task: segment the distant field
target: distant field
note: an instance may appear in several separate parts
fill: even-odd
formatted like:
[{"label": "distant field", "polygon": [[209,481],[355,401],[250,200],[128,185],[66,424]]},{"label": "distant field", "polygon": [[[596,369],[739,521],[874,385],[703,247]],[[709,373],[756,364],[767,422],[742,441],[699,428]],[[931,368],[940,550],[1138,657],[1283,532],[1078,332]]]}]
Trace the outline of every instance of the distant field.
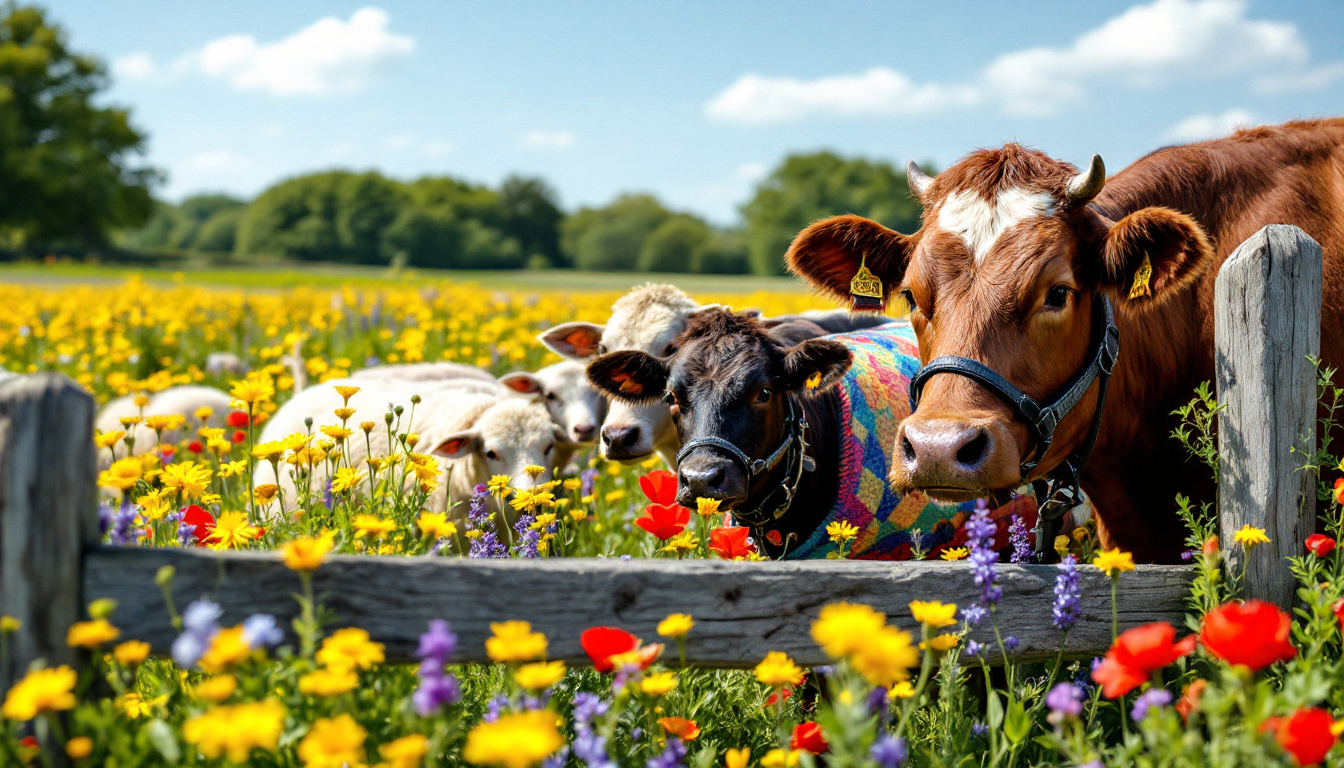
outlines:
[{"label": "distant field", "polygon": [[351,282],[405,286],[419,282],[475,283],[485,288],[544,291],[548,290],[598,292],[622,291],[646,282],[662,282],[674,284],[691,294],[772,292],[805,293],[808,289],[800,280],[787,276],[775,277],[646,273],[601,273],[566,270],[527,271],[461,271],[408,269],[398,271],[386,268],[325,264],[250,265],[225,268],[167,270],[105,265],[20,263],[0,265],[0,282],[53,285],[62,283],[89,284],[120,282],[134,275],[149,283],[183,283],[191,285],[248,288],[338,287]]}]

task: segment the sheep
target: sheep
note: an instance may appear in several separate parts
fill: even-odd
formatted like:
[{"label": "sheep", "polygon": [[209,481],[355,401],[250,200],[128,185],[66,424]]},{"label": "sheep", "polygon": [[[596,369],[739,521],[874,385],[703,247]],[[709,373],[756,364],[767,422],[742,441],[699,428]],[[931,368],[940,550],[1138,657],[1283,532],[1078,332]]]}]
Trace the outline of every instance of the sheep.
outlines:
[{"label": "sheep", "polygon": [[[121,419],[125,417],[181,415],[187,421],[182,428],[163,431],[164,443],[172,444],[181,440],[189,428],[202,425],[194,415],[202,408],[211,409],[211,416],[203,423],[208,426],[221,427],[231,408],[231,398],[227,393],[211,387],[195,385],[172,386],[149,396],[149,401],[142,409],[135,404],[135,395],[127,395],[110,401],[99,411],[94,425],[97,432],[126,431],[128,438],[134,438],[133,454],[140,455],[147,453],[159,444],[158,434],[143,423],[131,428],[123,426]],[[104,468],[111,463],[111,452],[99,452],[99,466]]]},{"label": "sheep", "polygon": [[[384,417],[392,404],[405,408],[397,432],[419,434],[415,450],[438,459],[441,481],[427,503],[431,511],[444,512],[451,502],[466,501],[477,484],[486,483],[493,474],[511,476],[514,488],[523,489],[552,479],[552,456],[562,436],[539,401],[432,382],[400,382],[350,377],[308,387],[285,404],[264,426],[259,442],[276,442],[292,434],[309,432],[304,419],[313,418],[312,432],[321,440],[320,426],[339,424],[333,412],[344,404],[336,385],[361,388],[348,402],[355,412],[346,422],[355,433],[344,442],[351,466],[366,472],[368,451],[359,423],[371,421],[377,425],[368,435],[374,456],[388,455],[388,435]],[[297,507],[296,485],[289,467],[283,463],[279,483],[287,508]],[[324,462],[315,467],[310,489],[317,493],[327,488],[327,469]],[[257,484],[277,483],[269,461],[257,464]],[[545,470],[534,478],[523,469],[535,464]],[[465,514],[465,504],[453,511],[459,519]],[[411,398],[418,394],[421,401],[412,407]],[[452,469],[446,482],[442,475]]]}]

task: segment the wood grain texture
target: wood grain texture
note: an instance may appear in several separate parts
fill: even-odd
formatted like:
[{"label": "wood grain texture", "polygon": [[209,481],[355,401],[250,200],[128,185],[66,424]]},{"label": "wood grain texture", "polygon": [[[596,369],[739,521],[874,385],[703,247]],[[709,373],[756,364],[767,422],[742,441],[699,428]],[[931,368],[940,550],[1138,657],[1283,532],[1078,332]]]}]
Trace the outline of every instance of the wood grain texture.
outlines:
[{"label": "wood grain texture", "polygon": [[20,631],[11,638],[9,664],[0,669],[0,690],[6,689],[35,660],[44,658],[49,665],[64,664],[77,665],[81,658],[65,644],[67,628],[83,615],[84,604],[80,592],[80,560],[83,550],[97,543],[98,531],[95,480],[95,450],[92,440],[94,400],[86,390],[64,375],[45,373],[7,379],[0,387],[0,614],[12,616],[23,622]]},{"label": "wood grain texture", "polygon": [[[490,622],[523,619],[550,638],[550,657],[584,663],[579,634],[590,626],[615,625],[655,642],[655,625],[670,612],[690,613],[697,622],[688,646],[688,662],[711,667],[752,667],[770,650],[786,651],[805,664],[826,662],[810,638],[810,624],[824,604],[845,600],[871,604],[912,630],[908,602],[919,598],[970,605],[978,593],[966,563],[782,562],[758,563],[586,559],[504,561],[335,555],[315,575],[315,588],[323,604],[334,611],[340,625],[362,626],[387,647],[389,658],[409,659],[430,618],[446,618],[460,637],[458,659],[482,662]],[[255,611],[275,614],[286,627],[297,611],[298,576],[284,568],[277,553],[214,553],[209,551],[101,547],[86,556],[84,588],[90,598],[109,597],[118,600],[117,622],[127,634],[151,642],[157,653],[167,652],[175,635],[153,576],[163,564],[176,567],[173,595],[179,610],[192,600],[205,597],[222,603],[225,623],[238,623]],[[1055,567],[1001,565],[1003,599],[998,614],[1003,634],[1017,637],[1019,658],[1043,658],[1058,651],[1060,634],[1051,624]],[[1178,566],[1144,566],[1121,577],[1119,609],[1122,628],[1152,621],[1168,621],[1181,627],[1192,569]],[[1082,620],[1069,634],[1069,653],[1076,655],[1100,654],[1111,644],[1109,579],[1089,565],[1082,571]],[[975,636],[984,642],[991,636],[985,626]]]},{"label": "wood grain texture", "polygon": [[1244,548],[1232,545],[1233,534],[1245,524],[1265,529],[1271,541],[1253,548],[1248,556],[1246,594],[1288,607],[1294,601],[1295,585],[1285,558],[1300,553],[1302,541],[1315,529],[1315,476],[1298,470],[1304,458],[1290,449],[1315,449],[1316,373],[1307,356],[1319,356],[1322,290],[1322,250],[1304,231],[1289,225],[1268,225],[1245,241],[1221,267],[1215,286],[1215,319],[1217,398],[1226,407],[1219,419],[1220,482],[1218,495],[1221,535],[1231,574],[1243,570]]}]

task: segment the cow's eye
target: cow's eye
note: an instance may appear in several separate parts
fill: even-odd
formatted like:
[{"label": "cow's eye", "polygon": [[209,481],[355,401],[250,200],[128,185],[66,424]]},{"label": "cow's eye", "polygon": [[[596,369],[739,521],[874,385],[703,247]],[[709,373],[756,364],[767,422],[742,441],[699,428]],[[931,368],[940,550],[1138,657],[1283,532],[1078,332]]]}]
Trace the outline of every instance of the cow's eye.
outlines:
[{"label": "cow's eye", "polygon": [[1050,307],[1061,308],[1067,304],[1071,289],[1063,285],[1057,285],[1051,288],[1045,299],[1045,304]]},{"label": "cow's eye", "polygon": [[498,454],[493,450],[488,450],[485,454],[486,458],[491,461],[497,461],[499,458]]},{"label": "cow's eye", "polygon": [[547,445],[543,452],[543,455],[549,456],[553,450],[554,444],[549,444],[551,445]]},{"label": "cow's eye", "polygon": [[597,355],[603,355],[607,353],[607,349],[604,343],[599,343],[596,348]]},{"label": "cow's eye", "polygon": [[555,393],[551,392],[546,393],[546,399],[549,401],[554,401],[558,399]]},{"label": "cow's eye", "polygon": [[900,296],[906,303],[908,311],[913,311],[917,309],[913,294],[910,290],[906,289],[900,291]]},{"label": "cow's eye", "polygon": [[670,389],[664,392],[662,398],[662,402],[670,406],[673,406],[677,404],[677,399],[675,395]]},{"label": "cow's eye", "polygon": [[773,396],[773,392],[772,388],[767,386],[762,388],[758,393],[756,397],[756,402],[762,404],[769,403]]},{"label": "cow's eye", "polygon": [[669,343],[664,347],[661,357],[668,357],[675,353],[676,349],[675,344]]}]

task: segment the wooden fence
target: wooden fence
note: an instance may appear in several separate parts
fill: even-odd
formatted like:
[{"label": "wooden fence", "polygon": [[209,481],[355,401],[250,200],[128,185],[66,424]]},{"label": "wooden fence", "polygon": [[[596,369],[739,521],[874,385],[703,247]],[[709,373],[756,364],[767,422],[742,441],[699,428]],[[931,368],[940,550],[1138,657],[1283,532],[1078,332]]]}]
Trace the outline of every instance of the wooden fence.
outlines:
[{"label": "wooden fence", "polygon": [[[482,662],[490,622],[526,618],[551,639],[551,657],[583,664],[579,633],[591,625],[614,625],[652,639],[656,623],[670,612],[687,612],[696,618],[687,662],[711,667],[748,667],[772,650],[786,651],[806,665],[825,661],[809,637],[810,623],[824,604],[842,600],[869,603],[912,628],[907,605],[913,598],[975,603],[977,593],[965,563],[749,562],[578,559],[487,561],[453,558],[334,556],[315,574],[315,590],[343,625],[361,626],[387,646],[389,659],[409,659],[429,619],[446,618],[461,638],[459,659]],[[257,612],[274,613],[286,627],[298,610],[293,597],[300,583],[274,553],[109,547],[98,544],[92,423],[95,406],[90,394],[63,375],[37,374],[0,383],[0,612],[23,621],[0,679],[1,691],[35,659],[75,665],[80,660],[65,644],[65,631],[91,600],[108,597],[119,602],[115,619],[124,636],[148,640],[157,653],[167,653],[175,635],[153,577],[164,564],[174,566],[173,597],[179,607],[204,596],[221,603],[227,623]],[[1249,592],[1286,604],[1293,598],[1283,556],[1295,552],[1314,522],[1312,479],[1289,448],[1314,441],[1314,370],[1306,359],[1319,349],[1321,249],[1297,228],[1272,225],[1245,242],[1224,266],[1217,280],[1217,367],[1220,398],[1228,404],[1220,419],[1223,482],[1219,492],[1224,542],[1245,522],[1268,529],[1273,542],[1253,550]],[[1019,640],[1015,656],[1028,660],[1054,654],[1060,639],[1050,620],[1055,567],[1000,565],[1003,598],[998,614],[1003,633]],[[1183,566],[1142,566],[1122,576],[1118,614],[1123,627],[1159,620],[1182,624],[1192,570]],[[1112,638],[1108,580],[1091,566],[1082,568],[1082,618],[1067,638],[1071,655],[1102,654]]]}]

